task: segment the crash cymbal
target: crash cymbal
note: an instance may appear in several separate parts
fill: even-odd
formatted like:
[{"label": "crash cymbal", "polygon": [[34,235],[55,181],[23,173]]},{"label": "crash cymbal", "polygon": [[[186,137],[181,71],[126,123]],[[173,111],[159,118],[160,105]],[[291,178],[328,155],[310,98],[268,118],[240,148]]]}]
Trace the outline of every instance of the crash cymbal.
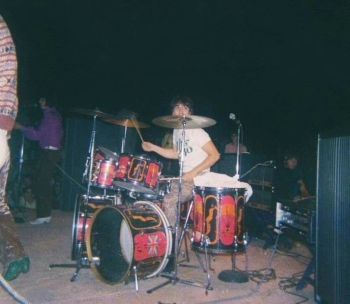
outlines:
[{"label": "crash cymbal", "polygon": [[94,110],[89,109],[75,108],[76,109],[71,109],[71,111],[77,113],[90,116],[95,116],[103,118],[111,118],[115,117],[115,116],[105,113],[101,111],[97,108],[93,109]]},{"label": "crash cymbal", "polygon": [[[109,119],[102,119],[105,121],[109,123],[116,124],[121,126],[130,127],[135,127],[137,126],[139,128],[149,128],[150,126],[146,124],[141,122],[135,121],[135,124],[134,124],[132,120],[130,119],[124,118],[126,119],[111,118],[107,118]],[[135,125],[136,124],[136,126]]]},{"label": "crash cymbal", "polygon": [[212,119],[204,117],[191,115],[186,116],[170,115],[168,116],[163,116],[153,119],[152,122],[157,125],[163,127],[171,128],[176,129],[182,129],[183,127],[183,119],[185,119],[186,123],[186,128],[188,129],[203,128],[212,126],[216,124],[216,121]]}]

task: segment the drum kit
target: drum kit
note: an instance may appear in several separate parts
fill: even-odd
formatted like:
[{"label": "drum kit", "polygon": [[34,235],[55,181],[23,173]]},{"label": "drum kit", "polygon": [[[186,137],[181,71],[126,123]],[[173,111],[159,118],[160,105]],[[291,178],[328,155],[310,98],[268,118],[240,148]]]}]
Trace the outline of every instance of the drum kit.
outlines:
[{"label": "drum kit", "polygon": [[[177,256],[191,215],[193,228],[192,247],[198,258],[198,252],[215,254],[226,253],[235,253],[243,248],[245,241],[243,222],[244,193],[245,189],[194,187],[194,198],[186,211],[186,215],[181,214],[180,194],[182,190],[182,166],[184,154],[182,150],[179,157],[180,173],[179,177],[165,178],[161,176],[162,163],[144,155],[135,155],[124,153],[123,149],[126,137],[126,131],[123,140],[121,153],[117,154],[103,147],[95,147],[96,119],[99,118],[106,122],[122,126],[136,128],[143,142],[139,128],[149,128],[147,124],[138,122],[135,117],[120,119],[99,110],[73,109],[72,111],[83,115],[94,116],[88,156],[82,182],[87,183],[87,193],[77,197],[74,213],[72,235],[72,260],[76,260],[76,271],[71,279],[73,283],[82,267],[90,267],[99,280],[111,285],[135,279],[135,287],[139,278],[150,278],[160,275],[169,278],[168,282],[150,290],[151,292],[171,282],[178,282],[210,289],[210,275],[206,285],[202,286],[197,283],[178,279],[177,274]],[[183,129],[182,135],[184,140],[186,128],[202,128],[214,125],[215,121],[209,118],[191,115],[187,116],[177,116],[171,115],[156,118],[152,122],[158,126],[175,129]],[[162,199],[171,189],[171,183],[173,179],[179,180],[179,194],[177,208],[177,218],[175,230],[175,248],[173,248],[173,237],[169,222],[161,208]],[[175,252],[174,270],[171,276],[162,273],[169,260],[172,250]],[[91,196],[91,186],[103,189],[105,195]],[[132,203],[125,203],[119,194],[122,192],[135,199]],[[50,267],[74,267],[68,264],[51,264]],[[178,233],[181,217],[186,220],[182,225],[182,235]],[[106,190],[119,193],[116,195],[106,195]],[[206,273],[209,268],[207,262]]]}]

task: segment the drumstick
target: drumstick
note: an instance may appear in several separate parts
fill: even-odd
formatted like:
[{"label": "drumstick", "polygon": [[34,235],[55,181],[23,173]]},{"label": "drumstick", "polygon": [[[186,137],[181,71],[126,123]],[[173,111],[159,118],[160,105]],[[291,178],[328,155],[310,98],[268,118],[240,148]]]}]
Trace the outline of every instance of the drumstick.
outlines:
[{"label": "drumstick", "polygon": [[177,177],[172,177],[170,178],[159,178],[160,181],[167,180],[178,180],[181,178]]},{"label": "drumstick", "polygon": [[142,142],[144,142],[144,141],[140,132],[138,123],[137,122],[134,115],[133,116],[132,114],[131,119],[139,135]]}]

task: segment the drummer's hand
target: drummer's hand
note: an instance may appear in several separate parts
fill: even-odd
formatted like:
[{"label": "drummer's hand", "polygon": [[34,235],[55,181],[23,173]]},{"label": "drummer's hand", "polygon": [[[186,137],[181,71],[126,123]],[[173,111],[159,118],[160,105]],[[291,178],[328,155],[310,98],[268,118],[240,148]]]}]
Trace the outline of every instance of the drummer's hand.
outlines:
[{"label": "drummer's hand", "polygon": [[142,142],[142,147],[145,151],[149,152],[153,151],[153,147],[154,145],[152,143],[148,142]]},{"label": "drummer's hand", "polygon": [[193,180],[196,175],[192,172],[190,171],[186,173],[185,172],[182,178],[183,181],[193,181]]}]

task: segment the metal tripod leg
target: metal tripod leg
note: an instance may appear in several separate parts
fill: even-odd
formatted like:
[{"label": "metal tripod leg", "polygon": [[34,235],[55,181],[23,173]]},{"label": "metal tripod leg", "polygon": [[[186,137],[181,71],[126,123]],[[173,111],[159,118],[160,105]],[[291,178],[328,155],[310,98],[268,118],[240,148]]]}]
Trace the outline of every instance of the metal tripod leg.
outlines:
[{"label": "metal tripod leg", "polygon": [[[194,201],[192,200],[188,211],[186,217],[185,222],[182,229],[180,237],[178,251],[177,255],[179,255],[183,240],[184,242],[185,240],[186,260],[188,263],[189,261],[189,253],[187,245],[187,239],[184,237],[187,237],[190,241],[190,236],[188,230],[188,223],[191,212],[193,208]],[[204,266],[204,265],[201,258],[200,257],[199,253],[196,251],[194,251],[198,260],[203,271],[203,272],[207,272],[209,268]],[[181,264],[178,266],[186,267],[190,267],[197,268],[197,266],[194,266]]]}]

